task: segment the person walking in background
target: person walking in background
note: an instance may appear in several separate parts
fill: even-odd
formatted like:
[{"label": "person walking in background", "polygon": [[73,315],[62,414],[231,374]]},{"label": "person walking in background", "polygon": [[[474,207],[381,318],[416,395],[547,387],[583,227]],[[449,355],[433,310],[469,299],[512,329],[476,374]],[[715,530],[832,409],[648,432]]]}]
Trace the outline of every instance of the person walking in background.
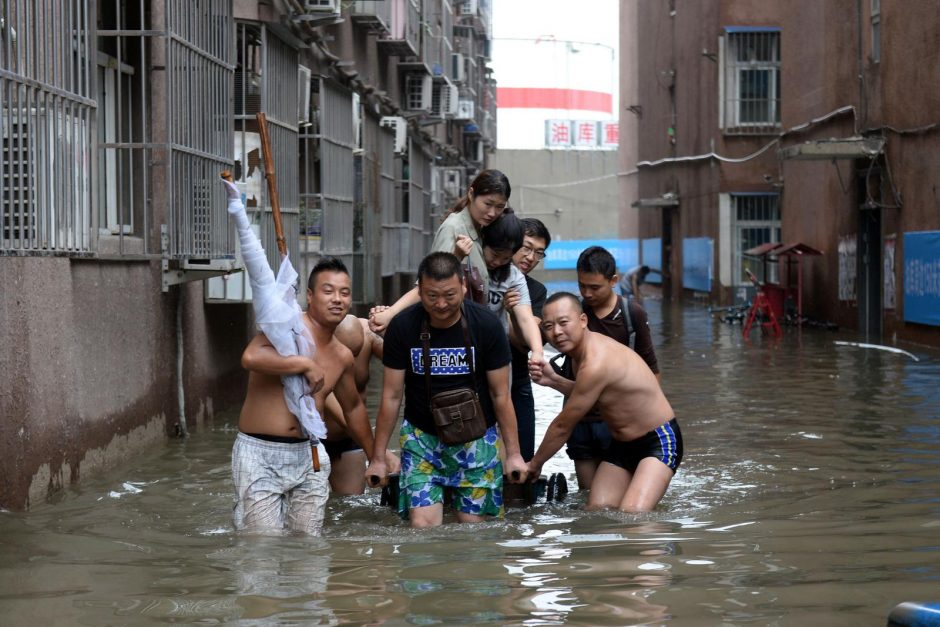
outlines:
[{"label": "person walking in background", "polygon": [[[461,263],[451,252],[434,252],[424,258],[417,271],[420,301],[393,318],[384,336],[384,370],[382,398],[376,422],[375,450],[385,450],[397,421],[402,398],[406,401],[401,427],[401,469],[398,511],[409,518],[412,527],[427,527],[443,524],[444,489],[452,489],[459,522],[475,522],[503,515],[503,469],[516,481],[524,481],[526,466],[519,453],[516,419],[509,394],[509,341],[498,319],[484,307],[465,299]],[[463,423],[464,414],[447,414],[450,420],[467,425],[469,439],[448,444],[448,425],[436,421],[432,403],[438,403],[441,393],[467,389],[480,398],[472,413],[475,424]],[[372,485],[386,483],[389,475],[384,454],[372,455],[365,475]],[[500,440],[505,448],[505,464],[500,462]]]},{"label": "person walking in background", "polygon": [[[489,282],[487,265],[484,259],[480,231],[501,217],[506,210],[511,193],[511,186],[508,177],[499,170],[490,169],[480,172],[469,185],[467,192],[453,207],[438,229],[432,242],[430,252],[446,252],[454,254],[463,249],[467,260],[464,271],[471,288],[470,298],[481,304],[486,304]],[[387,307],[375,307],[369,312],[370,328],[377,333],[382,333],[394,316],[406,308],[419,302],[418,288],[413,288],[392,305]]]},{"label": "person walking in background", "polygon": [[[632,349],[643,359],[659,381],[659,369],[646,312],[636,300],[626,300],[615,292],[618,281],[615,259],[609,251],[600,246],[592,246],[582,252],[576,264],[579,288],[583,301],[583,310],[590,330],[607,336]],[[611,442],[610,432],[597,411],[591,410],[573,430],[566,449],[575,466],[579,489],[586,490],[592,485],[593,476]],[[564,354],[553,359],[553,364],[543,364],[543,374],[539,383],[558,390],[567,397],[573,388],[575,375],[570,361]]]},{"label": "person walking in background", "polygon": [[644,284],[647,276],[650,272],[650,268],[645,265],[638,265],[626,271],[620,281],[619,286],[622,295],[629,300],[635,300],[641,304],[643,299],[640,286]]}]

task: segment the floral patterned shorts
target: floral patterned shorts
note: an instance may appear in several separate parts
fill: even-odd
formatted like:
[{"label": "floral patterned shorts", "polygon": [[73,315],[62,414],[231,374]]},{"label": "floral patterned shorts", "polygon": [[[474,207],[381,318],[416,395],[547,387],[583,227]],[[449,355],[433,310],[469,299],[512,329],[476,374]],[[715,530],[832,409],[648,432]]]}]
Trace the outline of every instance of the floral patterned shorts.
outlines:
[{"label": "floral patterned shorts", "polygon": [[489,427],[483,437],[464,444],[449,446],[443,445],[435,434],[424,432],[403,419],[401,430],[401,463],[400,490],[398,510],[403,517],[407,517],[409,508],[430,506],[444,501],[444,487],[453,488],[455,508],[462,512],[476,515],[503,516],[503,478],[502,467],[499,457],[499,441],[496,425]]}]

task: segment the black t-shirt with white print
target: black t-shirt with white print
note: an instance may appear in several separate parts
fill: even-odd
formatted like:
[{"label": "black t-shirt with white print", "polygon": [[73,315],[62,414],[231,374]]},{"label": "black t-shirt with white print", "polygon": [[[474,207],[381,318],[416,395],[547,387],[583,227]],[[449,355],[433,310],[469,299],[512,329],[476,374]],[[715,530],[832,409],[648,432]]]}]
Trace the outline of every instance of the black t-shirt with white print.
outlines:
[{"label": "black t-shirt with white print", "polygon": [[[405,418],[417,428],[434,433],[435,427],[430,411],[422,358],[423,344],[420,338],[422,322],[427,316],[422,304],[418,303],[405,309],[393,318],[385,332],[383,362],[386,367],[405,371]],[[500,369],[509,364],[511,359],[508,338],[499,319],[484,307],[469,301],[464,301],[463,314],[467,319],[476,375],[476,386],[488,425],[495,424],[495,416],[486,378],[486,371]],[[465,358],[465,342],[460,321],[448,328],[440,329],[430,326],[431,394],[471,385],[470,369]]]}]

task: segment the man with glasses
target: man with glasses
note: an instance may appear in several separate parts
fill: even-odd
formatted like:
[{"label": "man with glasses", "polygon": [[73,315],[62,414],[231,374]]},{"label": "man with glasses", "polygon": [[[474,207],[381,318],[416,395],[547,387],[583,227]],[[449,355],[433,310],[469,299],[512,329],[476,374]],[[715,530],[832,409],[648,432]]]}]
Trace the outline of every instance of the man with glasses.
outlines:
[{"label": "man with glasses", "polygon": [[[524,338],[513,330],[510,336],[512,357],[512,375],[511,398],[516,411],[520,444],[520,453],[527,463],[534,456],[535,434],[534,426],[535,422],[534,401],[528,367],[527,345]],[[530,272],[537,267],[544,257],[551,240],[550,232],[541,221],[533,218],[522,218],[524,233],[523,246],[513,255],[513,262],[525,276],[531,302],[532,312],[538,323],[541,324],[542,308],[547,298],[547,290],[543,284],[529,276]],[[506,297],[508,309],[518,296],[509,291]]]}]

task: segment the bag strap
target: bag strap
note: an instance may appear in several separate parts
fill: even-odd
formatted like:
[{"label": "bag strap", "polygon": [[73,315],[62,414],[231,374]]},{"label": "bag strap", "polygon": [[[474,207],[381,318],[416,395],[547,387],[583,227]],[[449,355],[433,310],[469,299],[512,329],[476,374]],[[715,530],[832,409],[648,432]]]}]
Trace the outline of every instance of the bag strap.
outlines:
[{"label": "bag strap", "polygon": [[619,296],[622,316],[623,316],[624,325],[627,333],[628,346],[635,343],[633,339],[635,332],[635,326],[632,320],[632,316],[629,311],[628,302],[623,296]]},{"label": "bag strap", "polygon": [[[430,371],[431,367],[430,350],[430,332],[427,313],[425,312],[422,322],[420,337],[422,344],[422,362],[428,401],[430,404],[431,394],[431,386]],[[462,304],[461,309],[461,317],[460,321],[464,339],[465,355],[470,371],[474,393],[477,394],[477,383],[475,371],[474,359],[465,309]]]}]

